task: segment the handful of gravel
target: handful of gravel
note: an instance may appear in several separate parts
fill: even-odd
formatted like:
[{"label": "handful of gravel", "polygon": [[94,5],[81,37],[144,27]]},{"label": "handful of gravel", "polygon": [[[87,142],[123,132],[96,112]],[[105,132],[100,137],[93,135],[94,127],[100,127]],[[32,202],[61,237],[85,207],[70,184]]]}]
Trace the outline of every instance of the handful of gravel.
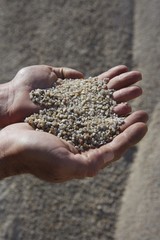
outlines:
[{"label": "handful of gravel", "polygon": [[30,97],[33,102],[44,107],[44,109],[38,112],[33,114],[25,119],[25,122],[29,123],[34,129],[44,131],[56,135],[56,136],[69,142],[80,152],[93,148],[99,147],[113,140],[113,138],[120,133],[120,127],[124,122],[124,118],[118,116],[117,114],[113,113],[113,107],[118,104],[113,99],[113,94],[114,90],[107,89],[107,79],[99,80],[95,77],[86,79],[71,79],[57,80],[53,88],[45,89],[38,89],[30,91]]}]

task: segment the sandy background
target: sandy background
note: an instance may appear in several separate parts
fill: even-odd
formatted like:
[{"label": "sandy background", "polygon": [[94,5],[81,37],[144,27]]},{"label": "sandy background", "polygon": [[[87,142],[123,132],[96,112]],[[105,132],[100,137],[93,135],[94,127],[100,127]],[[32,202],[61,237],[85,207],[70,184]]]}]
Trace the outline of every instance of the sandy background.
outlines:
[{"label": "sandy background", "polygon": [[137,147],[132,149],[118,162],[94,178],[81,181],[74,181],[63,184],[48,184],[30,176],[20,176],[1,181],[0,186],[0,240],[30,240],[34,239],[41,240],[119,240],[123,239],[132,240],[160,240],[160,159],[159,155],[160,129],[160,108],[158,104],[160,99],[160,0],[134,0],[111,0],[93,0],[89,1],[81,0],[77,1],[71,0],[27,0],[0,0],[0,54],[1,58],[0,71],[1,75],[0,79],[1,83],[11,80],[19,69],[25,66],[37,64],[47,64],[55,66],[68,66],[81,71],[87,76],[94,76],[117,64],[125,64],[131,69],[137,69],[143,72],[143,83],[144,95],[132,105],[137,109],[143,108],[150,114],[149,131],[146,137]]}]

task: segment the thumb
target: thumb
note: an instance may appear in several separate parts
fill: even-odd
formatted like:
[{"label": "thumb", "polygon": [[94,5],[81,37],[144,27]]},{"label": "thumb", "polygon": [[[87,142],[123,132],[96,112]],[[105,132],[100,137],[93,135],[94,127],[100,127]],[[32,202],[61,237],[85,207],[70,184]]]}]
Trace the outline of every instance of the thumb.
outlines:
[{"label": "thumb", "polygon": [[114,161],[118,160],[126,151],[129,148],[137,143],[143,138],[147,131],[147,127],[145,123],[140,122],[136,123],[135,123],[124,130],[123,132],[113,139],[113,141],[97,149],[93,149],[88,151],[81,154],[75,154],[74,156],[74,160],[76,160],[76,165],[75,178],[79,178],[92,177],[96,175],[99,171],[100,170],[108,165]]},{"label": "thumb", "polygon": [[109,148],[105,147],[101,147],[99,148],[90,150],[81,154],[76,154],[75,156],[79,162],[81,166],[81,167],[78,168],[78,172],[79,171],[77,175],[81,178],[88,177],[92,177],[98,174],[99,170],[100,170],[106,166],[106,164],[109,164],[114,159],[114,155],[113,151]]},{"label": "thumb", "polygon": [[53,67],[52,69],[54,73],[55,73],[57,77],[62,79],[69,78],[75,79],[76,78],[81,79],[79,78],[84,78],[84,75],[80,72],[71,68],[63,67],[57,68]]}]

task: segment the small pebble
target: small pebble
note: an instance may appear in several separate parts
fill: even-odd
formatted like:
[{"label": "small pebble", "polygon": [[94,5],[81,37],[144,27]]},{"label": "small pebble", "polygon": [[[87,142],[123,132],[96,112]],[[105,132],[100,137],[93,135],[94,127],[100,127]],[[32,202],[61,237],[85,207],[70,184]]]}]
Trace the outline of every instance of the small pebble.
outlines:
[{"label": "small pebble", "polygon": [[70,79],[58,80],[52,88],[46,89],[35,89],[30,92],[30,97],[33,102],[45,108],[37,113],[35,113],[25,119],[25,122],[29,123],[34,129],[51,133],[71,143],[80,152],[88,150],[91,148],[97,148],[113,140],[113,138],[120,133],[120,127],[124,122],[124,118],[117,115],[118,114],[113,113],[113,109],[117,104],[113,98],[114,89],[107,89],[107,79],[100,81],[97,77],[93,78],[91,77],[87,79]]}]

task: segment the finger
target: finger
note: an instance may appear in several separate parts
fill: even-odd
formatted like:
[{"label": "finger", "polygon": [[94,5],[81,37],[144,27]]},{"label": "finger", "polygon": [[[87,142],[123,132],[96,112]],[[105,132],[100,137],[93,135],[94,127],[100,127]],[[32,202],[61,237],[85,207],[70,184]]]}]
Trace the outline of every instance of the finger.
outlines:
[{"label": "finger", "polygon": [[137,111],[128,116],[125,120],[125,122],[121,127],[121,131],[123,131],[129,127],[130,126],[138,122],[147,123],[148,119],[148,114],[145,112],[141,110]]},{"label": "finger", "polygon": [[114,156],[113,151],[111,151],[111,149],[107,148],[109,149],[105,149],[105,152],[103,152],[99,149],[93,149],[81,154],[77,154],[75,155],[75,159],[78,164],[77,165],[77,170],[75,174],[75,177],[78,178],[92,177],[96,175],[102,168],[106,162],[106,161],[110,161],[113,160]]},{"label": "finger", "polygon": [[[109,142],[109,147],[111,148],[114,153],[114,161],[118,159],[125,153],[127,149],[136,144],[144,137],[147,131],[147,127],[145,123],[139,122],[130,126],[123,132],[116,137],[114,139],[110,144]],[[109,164],[109,161],[108,162]]]},{"label": "finger", "polygon": [[121,65],[114,67],[103,73],[98,76],[99,79],[102,80],[105,78],[109,78],[110,79],[120,74],[124,73],[128,71],[128,68],[124,65]]},{"label": "finger", "polygon": [[118,90],[129,86],[133,84],[134,84],[142,79],[142,76],[140,72],[136,71],[133,71],[124,73],[121,74],[116,76],[109,81],[108,86],[109,89],[113,89]]},{"label": "finger", "polygon": [[64,140],[62,140],[65,145],[66,149],[70,152],[74,154],[77,154],[78,152],[78,150],[73,146],[74,145],[69,142],[63,139]]},{"label": "finger", "polygon": [[134,99],[138,97],[142,94],[142,89],[138,86],[132,86],[130,87],[124,88],[120,90],[118,90],[113,93],[113,97],[116,102],[119,103],[121,103],[114,107],[114,112],[120,116],[125,116],[131,113],[132,108],[131,107],[127,102],[130,100]]},{"label": "finger", "polygon": [[143,111],[137,111],[126,118],[125,123],[122,129],[125,132],[123,132],[115,138],[112,142],[101,147],[97,149],[90,150],[81,154],[74,154],[72,160],[75,166],[74,171],[73,178],[80,178],[91,177],[96,176],[100,169],[101,169],[110,163],[120,158],[129,147],[139,142],[143,137],[147,131],[147,127],[145,123],[148,119],[148,115]]},{"label": "finger", "polygon": [[121,103],[114,107],[113,111],[119,116],[126,116],[131,113],[132,109],[130,105],[126,102],[127,103]]},{"label": "finger", "polygon": [[127,128],[127,124],[132,124],[123,132],[116,137],[112,142],[101,147],[97,149],[91,150],[85,153],[75,155],[76,160],[78,160],[80,164],[79,165],[77,173],[76,171],[76,176],[80,176],[77,178],[91,177],[95,176],[99,171],[99,170],[103,168],[107,165],[120,158],[125,152],[128,148],[136,144],[143,138],[147,131],[147,127],[145,123],[141,122],[136,122],[133,124],[131,123],[139,119],[145,121],[146,117],[143,112],[138,112],[132,117],[132,119],[133,120],[129,119],[126,125]]},{"label": "finger", "polygon": [[140,96],[141,94],[142,96],[142,89],[138,86],[130,86],[132,87],[123,88],[114,92],[113,95],[114,100],[118,103],[122,102],[126,102],[134,99]]},{"label": "finger", "polygon": [[53,67],[55,68],[52,68],[53,72],[58,76],[56,77],[63,79],[67,78],[67,79],[69,78],[74,79],[79,78],[77,79],[83,78],[84,78],[84,77],[83,73],[80,72],[71,68],[63,67],[57,68]]},{"label": "finger", "polygon": [[[147,127],[144,122],[146,122],[148,118],[146,113],[142,111],[137,111],[127,118],[126,122],[123,128],[124,132],[123,132],[110,143],[103,146],[97,149],[90,150],[81,154],[71,154],[71,158],[72,164],[70,165],[74,166],[73,171],[72,178],[79,178],[79,179],[87,177],[91,177],[96,176],[100,169],[101,169],[110,163],[116,160],[131,146],[135,144],[140,141],[145,134],[147,130]],[[137,121],[143,121],[141,122],[143,123],[138,122],[138,124],[137,125]]]}]

